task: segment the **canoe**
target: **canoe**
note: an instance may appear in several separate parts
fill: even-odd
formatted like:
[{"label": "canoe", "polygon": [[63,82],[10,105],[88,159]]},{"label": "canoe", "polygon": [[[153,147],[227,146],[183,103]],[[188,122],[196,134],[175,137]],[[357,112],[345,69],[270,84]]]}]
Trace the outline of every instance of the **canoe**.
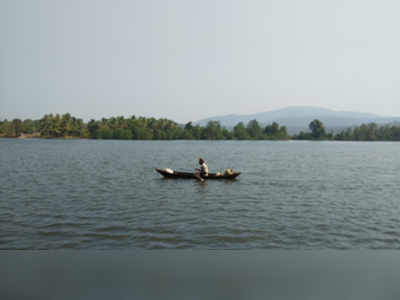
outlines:
[{"label": "canoe", "polygon": [[[166,178],[173,178],[194,179],[198,179],[198,177],[196,177],[196,173],[184,172],[172,171],[172,173],[167,171],[164,169],[156,169],[156,171]],[[203,179],[234,179],[240,175],[240,172],[235,172],[231,174],[222,174],[218,175],[215,173],[209,173],[208,176],[202,176]]]}]

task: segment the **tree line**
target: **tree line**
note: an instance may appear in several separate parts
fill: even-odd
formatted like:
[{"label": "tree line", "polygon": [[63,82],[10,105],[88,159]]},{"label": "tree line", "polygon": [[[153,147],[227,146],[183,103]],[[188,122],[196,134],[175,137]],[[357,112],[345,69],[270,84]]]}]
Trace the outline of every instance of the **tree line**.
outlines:
[{"label": "tree line", "polygon": [[86,123],[82,119],[76,118],[67,113],[62,115],[58,114],[49,114],[45,115],[39,120],[26,119],[26,120],[15,119],[11,121],[6,120],[0,121],[0,137],[17,137],[24,135],[31,137],[54,138],[82,138],[101,139],[172,140],[182,139],[193,140],[282,140],[290,139],[285,126],[280,126],[275,122],[263,128],[255,119],[245,124],[241,122],[236,125],[231,131],[222,126],[218,121],[209,121],[206,126],[194,125],[191,121],[184,125],[179,124],[171,120],[140,117],[133,116],[128,118],[122,116],[118,117],[104,118],[97,120],[93,119]]},{"label": "tree line", "polygon": [[240,122],[230,130],[224,127],[217,121],[209,121],[205,126],[195,125],[191,122],[182,125],[168,119],[158,119],[132,116],[128,118],[122,116],[118,117],[104,118],[100,120],[92,120],[86,122],[67,113],[62,115],[58,114],[48,114],[37,120],[27,119],[23,120],[17,119],[0,121],[0,137],[19,137],[23,135],[30,137],[55,138],[73,138],[147,140],[176,140],[180,139],[191,140],[286,140],[290,139],[305,140],[327,140],[350,141],[400,141],[400,125],[379,125],[375,123],[363,124],[357,127],[348,128],[336,133],[328,132],[322,122],[317,119],[310,122],[308,132],[302,131],[298,134],[289,137],[286,127],[275,122],[264,127],[256,120],[251,120],[246,124]]},{"label": "tree line", "polygon": [[292,137],[293,139],[306,140],[325,140],[348,141],[400,141],[400,125],[379,125],[375,123],[363,124],[362,125],[344,129],[335,134],[332,132],[327,132],[327,131],[323,123],[319,120],[313,120],[309,125],[310,132],[300,132],[299,134]]}]

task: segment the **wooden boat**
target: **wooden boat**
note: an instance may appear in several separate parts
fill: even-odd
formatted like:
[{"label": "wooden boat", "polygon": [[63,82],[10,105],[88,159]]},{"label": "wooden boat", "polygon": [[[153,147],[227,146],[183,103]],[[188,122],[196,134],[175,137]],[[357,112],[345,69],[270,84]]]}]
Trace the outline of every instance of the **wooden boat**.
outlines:
[{"label": "wooden boat", "polygon": [[[199,179],[196,173],[184,172],[172,171],[168,171],[164,169],[156,169],[156,171],[166,178],[173,178],[194,179]],[[240,175],[240,172],[234,172],[231,174],[223,174],[209,173],[208,176],[200,176],[204,179],[234,179]]]}]

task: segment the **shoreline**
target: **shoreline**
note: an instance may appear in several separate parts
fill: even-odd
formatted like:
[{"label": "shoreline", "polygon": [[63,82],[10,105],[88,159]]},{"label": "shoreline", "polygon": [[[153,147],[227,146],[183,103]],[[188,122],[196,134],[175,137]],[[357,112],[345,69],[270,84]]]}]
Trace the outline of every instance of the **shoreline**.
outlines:
[{"label": "shoreline", "polygon": [[324,139],[319,140],[307,139],[105,139],[99,138],[77,137],[73,137],[69,136],[65,137],[51,137],[29,136],[24,136],[14,137],[4,136],[0,136],[0,139],[5,139],[28,140],[32,139],[53,140],[85,140],[122,141],[239,141],[247,141],[260,142],[264,141],[273,142],[290,142],[294,141],[303,142],[400,142],[400,140],[346,140]]}]

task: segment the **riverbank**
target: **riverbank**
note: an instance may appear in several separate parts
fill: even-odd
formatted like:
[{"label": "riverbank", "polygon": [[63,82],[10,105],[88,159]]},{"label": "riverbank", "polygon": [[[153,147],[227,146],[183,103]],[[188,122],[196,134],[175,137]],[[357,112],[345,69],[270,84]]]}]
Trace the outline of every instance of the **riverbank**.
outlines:
[{"label": "riverbank", "polygon": [[35,138],[77,139],[81,138],[113,140],[276,140],[280,141],[291,140],[336,141],[400,141],[400,124],[393,124],[379,125],[375,123],[364,124],[334,132],[333,130],[325,128],[323,122],[317,119],[310,122],[307,131],[294,134],[288,134],[287,128],[275,122],[271,124],[259,124],[257,120],[251,120],[246,124],[240,122],[232,128],[223,127],[218,121],[210,121],[204,126],[197,125],[190,122],[186,124],[179,124],[171,120],[139,117],[133,116],[129,118],[121,117],[102,118],[101,120],[91,120],[87,123],[68,114],[60,115],[49,114],[38,120],[27,119],[23,121],[18,119],[0,121],[0,137],[12,137],[24,139]]},{"label": "riverbank", "polygon": [[0,136],[0,138],[17,139],[61,139],[65,140],[72,139],[89,139],[77,136],[67,136],[59,137],[45,136],[41,136],[40,133],[28,134],[24,134],[24,133],[19,136]]},{"label": "riverbank", "polygon": [[72,136],[58,137],[44,136],[40,136],[40,134],[24,134],[18,137],[12,136],[0,136],[0,139],[6,139],[27,140],[32,139],[55,140],[112,140],[116,141],[119,140],[126,141],[130,140],[139,141],[252,141],[256,142],[264,141],[279,142],[300,141],[308,142],[306,141],[317,142],[399,142],[400,140],[393,140],[389,139],[385,140],[369,140],[365,139],[361,140],[353,139],[326,139],[328,138],[320,139],[306,139],[302,138],[300,139],[295,137],[284,139],[213,139],[215,140],[207,139],[183,139],[179,138],[175,139],[132,139],[110,138],[100,138],[82,137]]}]

